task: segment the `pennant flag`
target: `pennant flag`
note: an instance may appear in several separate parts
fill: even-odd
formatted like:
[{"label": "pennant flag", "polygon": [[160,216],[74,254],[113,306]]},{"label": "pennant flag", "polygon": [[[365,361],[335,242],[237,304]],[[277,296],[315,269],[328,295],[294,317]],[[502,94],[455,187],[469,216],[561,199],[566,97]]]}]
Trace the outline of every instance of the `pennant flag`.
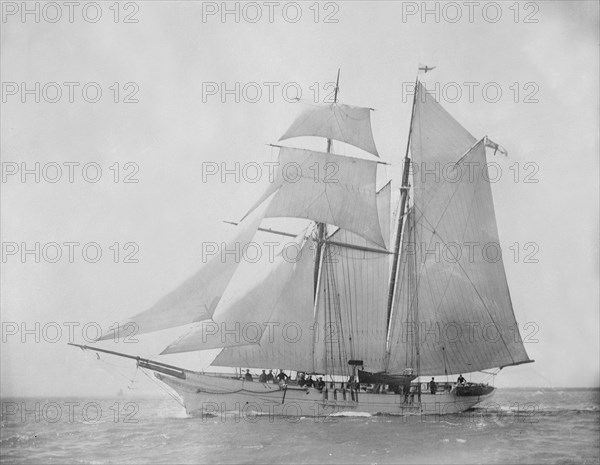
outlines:
[{"label": "pennant flag", "polygon": [[492,141],[488,138],[486,136],[485,146],[494,150],[494,154],[495,156],[497,152],[499,152],[505,156],[508,156],[508,152],[505,148],[498,144]]},{"label": "pennant flag", "polygon": [[436,68],[436,66],[430,67],[426,65],[419,64],[418,72],[421,73],[426,73]]}]

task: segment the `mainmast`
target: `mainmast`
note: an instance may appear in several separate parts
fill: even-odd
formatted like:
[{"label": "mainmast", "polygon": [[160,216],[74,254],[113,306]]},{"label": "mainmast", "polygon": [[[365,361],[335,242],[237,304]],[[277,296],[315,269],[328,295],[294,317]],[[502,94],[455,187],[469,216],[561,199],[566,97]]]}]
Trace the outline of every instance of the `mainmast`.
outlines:
[{"label": "mainmast", "polygon": [[389,339],[391,331],[391,320],[394,298],[397,286],[397,277],[400,260],[400,251],[402,240],[402,234],[405,222],[405,218],[406,206],[408,202],[408,193],[410,186],[409,180],[410,162],[410,157],[409,157],[415,107],[417,93],[418,77],[416,77],[415,84],[410,123],[403,168],[403,172],[401,188],[401,194],[399,215],[395,240],[393,260],[389,289],[387,310],[387,324],[388,332],[387,338],[388,352],[387,356],[389,361],[390,349],[390,343]]}]

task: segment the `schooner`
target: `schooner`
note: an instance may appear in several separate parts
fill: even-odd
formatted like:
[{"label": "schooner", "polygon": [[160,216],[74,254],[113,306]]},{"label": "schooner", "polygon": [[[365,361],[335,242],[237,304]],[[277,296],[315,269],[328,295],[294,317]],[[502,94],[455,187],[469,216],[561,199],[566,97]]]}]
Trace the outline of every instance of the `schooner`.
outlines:
[{"label": "schooner", "polygon": [[[258,369],[278,369],[321,376],[325,385],[308,387],[296,381],[262,382],[228,374],[204,373],[91,346],[78,347],[135,359],[139,368],[153,371],[156,377],[177,392],[189,415],[233,411],[241,408],[278,415],[318,416],[341,412],[448,414],[465,411],[492,395],[495,388],[485,384],[437,382],[437,390],[420,382],[427,377],[456,375],[531,362],[520,339],[501,254],[486,157],[487,138],[476,139],[444,109],[417,78],[397,206],[392,203],[392,181],[377,189],[379,156],[372,133],[370,116],[372,109],[339,103],[337,82],[333,104],[307,104],[279,141],[302,137],[324,138],[323,151],[280,145],[275,178],[238,225],[228,248],[250,243],[259,232],[287,237],[271,260],[256,261],[216,255],[184,283],[151,307],[104,334],[99,340],[124,337],[133,324],[137,335],[187,325],[187,332],[161,352],[165,354],[221,349],[212,366]],[[299,235],[260,227],[265,218],[304,218],[306,226]],[[359,157],[335,154],[333,141],[352,145],[364,153]],[[285,171],[294,166],[295,176]]]}]

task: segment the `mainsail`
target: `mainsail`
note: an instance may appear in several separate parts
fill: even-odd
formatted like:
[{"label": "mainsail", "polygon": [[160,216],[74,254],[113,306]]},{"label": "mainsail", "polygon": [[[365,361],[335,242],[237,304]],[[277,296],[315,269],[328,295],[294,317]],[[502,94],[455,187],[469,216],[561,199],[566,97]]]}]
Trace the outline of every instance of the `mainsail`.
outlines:
[{"label": "mainsail", "polygon": [[521,363],[529,361],[520,337],[511,302],[502,259],[488,173],[484,140],[477,141],[443,109],[419,83],[417,92],[411,144],[414,189],[411,224],[406,225],[402,261],[400,292],[397,302],[406,302],[406,306],[397,310],[391,335],[389,372],[398,372],[405,368],[412,341],[419,345],[420,375],[467,372]]}]

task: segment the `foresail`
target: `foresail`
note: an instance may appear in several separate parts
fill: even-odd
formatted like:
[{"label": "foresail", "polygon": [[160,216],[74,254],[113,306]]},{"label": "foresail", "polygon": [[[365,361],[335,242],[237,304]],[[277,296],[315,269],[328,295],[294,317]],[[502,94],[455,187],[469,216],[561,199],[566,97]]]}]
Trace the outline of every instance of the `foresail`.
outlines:
[{"label": "foresail", "polygon": [[315,104],[307,103],[304,109],[280,140],[303,136],[314,136],[337,140],[357,147],[379,157],[375,144],[372,132],[370,117],[371,109],[336,103],[328,104]]},{"label": "foresail", "polygon": [[[117,328],[106,332],[99,340],[125,337],[129,335],[138,335],[184,325],[205,320],[211,318],[224,291],[243,258],[242,252],[246,244],[251,242],[269,205],[270,199],[250,215],[238,227],[238,233],[227,243],[223,242],[203,267],[174,290],[148,309],[120,323]],[[225,251],[235,251],[235,253],[221,253]]]},{"label": "foresail", "polygon": [[[366,370],[375,372],[384,370],[387,326],[387,289],[389,281],[389,254],[329,244],[323,261],[317,321],[318,336],[315,346],[315,366],[314,371],[348,376],[349,372],[348,360],[362,360]],[[349,244],[362,241],[357,236],[341,229],[332,238],[337,242]]]},{"label": "foresail", "polygon": [[[325,255],[321,283],[321,298],[317,316],[319,336],[316,341],[316,370],[341,375],[348,375],[348,360],[363,360],[365,369],[376,372],[384,369],[387,326],[387,289],[389,281],[389,266],[390,254],[384,251],[380,252],[370,251],[368,241],[351,232],[340,229],[330,236]],[[390,242],[390,220],[391,184],[387,183],[377,194],[377,202],[382,231],[384,231],[386,243]]]},{"label": "foresail", "polygon": [[187,334],[167,347],[161,354],[177,353],[252,344],[259,342],[265,334],[281,323],[273,320],[273,315],[281,299],[286,299],[286,293],[290,291],[295,283],[294,277],[302,261],[312,261],[312,252],[306,245],[307,241],[304,231],[294,239],[281,245],[276,256],[272,257],[266,254],[257,262],[245,261],[240,265],[223,295],[211,320],[199,323]]},{"label": "foresail", "polygon": [[318,222],[334,225],[357,234],[380,247],[385,247],[377,211],[376,186],[377,162],[373,161],[308,150],[285,147],[281,147],[274,181],[263,195],[250,210],[258,207],[265,199],[274,194],[274,197],[266,213],[265,217],[292,217],[309,219]]}]

